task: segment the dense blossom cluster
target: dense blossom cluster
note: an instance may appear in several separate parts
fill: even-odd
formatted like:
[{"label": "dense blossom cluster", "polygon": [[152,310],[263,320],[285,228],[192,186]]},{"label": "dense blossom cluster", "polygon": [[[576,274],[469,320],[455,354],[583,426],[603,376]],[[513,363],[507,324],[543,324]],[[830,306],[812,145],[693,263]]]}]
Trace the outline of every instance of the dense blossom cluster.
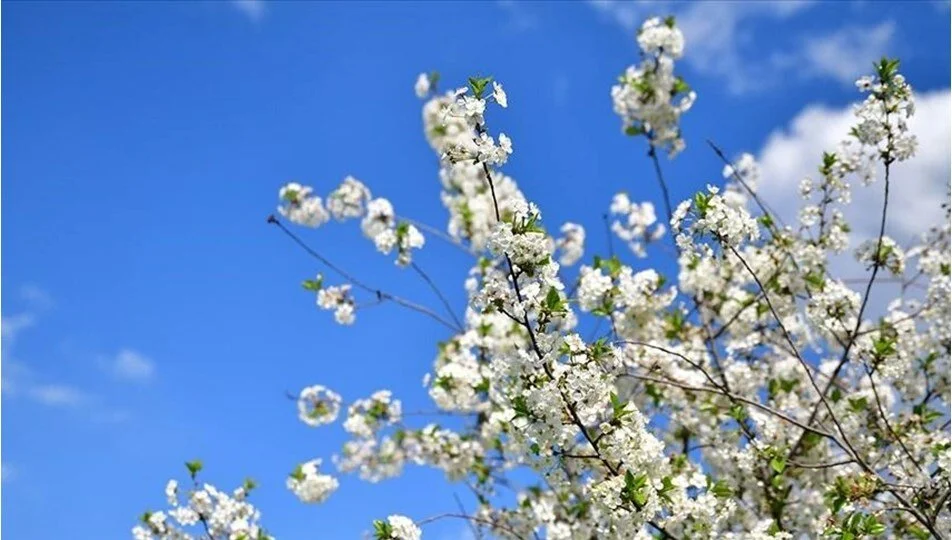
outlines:
[{"label": "dense blossom cluster", "polygon": [[165,489],[165,495],[169,509],[164,511],[147,511],[140,517],[140,524],[133,528],[132,535],[135,540],[186,540],[206,538],[236,540],[268,540],[272,538],[259,524],[260,513],[247,499],[256,484],[250,478],[229,494],[210,484],[198,482],[197,477],[202,467],[201,462],[195,461],[186,463],[193,485],[186,490],[174,479],[168,482]]},{"label": "dense blossom cluster", "polygon": [[339,414],[342,396],[321,385],[314,385],[301,390],[298,400],[298,415],[300,420],[306,424],[313,427],[334,422]]},{"label": "dense blossom cluster", "polygon": [[375,537],[379,540],[419,540],[422,536],[422,532],[418,526],[410,519],[401,515],[391,515],[385,521],[381,520],[374,521]]},{"label": "dense blossom cluster", "polygon": [[[870,94],[856,110],[857,123],[840,146],[818,157],[820,176],[802,181],[803,206],[797,226],[783,226],[759,198],[760,170],[750,154],[725,162],[723,186],[709,186],[676,206],[666,199],[671,236],[649,202],[637,203],[621,192],[610,202],[611,230],[640,260],[663,241],[677,254],[676,276],[628,264],[623,256],[592,257],[569,279],[566,267],[582,260],[585,228],[566,222],[555,236],[546,229],[541,212],[501,170],[513,151],[505,134],[492,135],[486,120],[490,104],[508,107],[508,97],[496,80],[474,77],[466,87],[440,95],[436,73],[417,78],[426,139],[440,160],[441,199],[448,212],[447,239],[475,255],[465,285],[468,301],[462,318],[451,321],[409,302],[398,302],[442,322],[451,332],[438,345],[432,369],[422,381],[438,413],[461,418],[450,427],[405,418],[401,402],[385,389],[350,403],[343,426],[349,437],[333,460],[338,470],[374,483],[397,476],[409,465],[429,466],[471,489],[477,507],[417,521],[395,514],[371,524],[377,540],[418,540],[422,526],[442,517],[462,518],[496,538],[583,540],[594,538],[779,538],[948,537],[952,458],[949,430],[950,376],[950,229],[948,218],[907,247],[886,234],[886,201],[879,235],[851,247],[865,273],[859,276],[831,276],[832,258],[850,250],[850,231],[843,214],[855,179],[867,190],[880,178],[887,198],[892,163],[912,157],[917,143],[907,128],[914,98],[895,61],[883,60],[858,86]],[[630,69],[611,95],[629,133],[646,135],[660,184],[665,187],[654,148],[665,147],[673,157],[684,147],[678,121],[695,97],[672,70],[685,45],[673,18],[648,20],[637,35],[643,63]],[[412,264],[410,253],[424,244],[418,230],[359,182],[349,177],[323,201],[307,187],[292,183],[282,188],[280,213],[294,223],[315,228],[331,219],[360,219],[363,232],[382,253],[397,252],[398,265]],[[228,497],[205,486],[201,500],[181,511],[175,484],[170,487],[171,512],[147,514],[133,532],[137,538],[179,538],[172,525],[214,524],[212,538],[254,538],[258,513],[244,504],[245,492]],[[303,502],[322,502],[339,487],[336,479],[320,471],[320,459],[296,467],[286,484]],[[304,388],[297,399],[299,419],[311,427],[336,420],[343,398],[321,385]],[[332,266],[348,283],[326,288],[321,277],[304,283],[341,324],[353,324],[352,288],[369,289]],[[870,297],[883,275],[902,283],[902,293],[883,308],[871,308]],[[395,298],[376,290],[377,300]]]},{"label": "dense blossom cluster", "polygon": [[331,475],[323,474],[318,470],[323,460],[315,459],[297,466],[286,479],[287,486],[303,503],[320,503],[326,500],[338,487],[339,481]]},{"label": "dense blossom cluster", "polygon": [[630,66],[619,78],[619,83],[613,87],[611,93],[615,111],[622,119],[624,131],[630,135],[645,135],[652,145],[666,149],[672,157],[683,151],[685,145],[679,125],[679,118],[690,109],[697,96],[681,77],[674,75],[674,64],[684,53],[684,38],[673,17],[663,18],[651,18],[644,22],[639,32],[637,41],[642,53],[642,62],[636,66]]}]

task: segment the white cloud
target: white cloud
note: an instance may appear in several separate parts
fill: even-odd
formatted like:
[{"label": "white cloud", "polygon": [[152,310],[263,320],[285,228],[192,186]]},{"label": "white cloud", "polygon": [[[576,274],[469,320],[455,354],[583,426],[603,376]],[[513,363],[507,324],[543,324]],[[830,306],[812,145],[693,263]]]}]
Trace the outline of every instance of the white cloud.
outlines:
[{"label": "white cloud", "polygon": [[799,76],[825,77],[852,84],[853,80],[886,52],[894,33],[894,23],[886,22],[869,27],[847,26],[826,35],[814,35],[800,40],[794,50],[764,51],[762,44],[753,43],[751,31],[763,19],[783,20],[811,7],[815,3],[806,1],[766,2],[695,2],[689,3],[610,0],[590,0],[590,6],[629,33],[634,33],[644,19],[653,15],[670,13],[675,15],[686,39],[685,61],[698,73],[724,79],[725,86],[731,93],[738,94],[767,89],[782,83],[788,74],[795,70]]},{"label": "white cloud", "polygon": [[[730,3],[698,2],[689,4],[684,10],[677,13],[678,23],[685,35],[686,47],[685,58],[697,72],[724,78],[729,91],[736,94],[762,89],[774,84],[776,70],[772,64],[761,61],[750,55],[745,55],[743,49],[750,44],[751,39],[749,33],[751,20],[759,18],[786,18],[809,6],[809,2],[734,2]],[[763,56],[763,50],[758,47],[753,51],[758,59]]]},{"label": "white cloud", "polygon": [[519,32],[535,28],[538,24],[538,20],[536,16],[527,9],[527,3],[514,0],[497,0],[495,4],[507,14],[507,23],[510,30],[515,32]]},{"label": "white cloud", "polygon": [[887,54],[895,32],[895,25],[891,20],[874,26],[850,26],[844,27],[831,34],[807,39],[803,48],[803,64],[811,74],[831,77],[847,85],[852,85],[858,77],[871,71],[873,62]]},{"label": "white cloud", "polygon": [[20,297],[28,303],[32,307],[38,309],[46,309],[52,307],[54,303],[52,296],[44,289],[34,284],[25,284],[19,288]]},{"label": "white cloud", "polygon": [[16,469],[11,465],[7,463],[2,463],[0,466],[0,481],[6,483],[12,480],[16,477],[17,473]]},{"label": "white cloud", "polygon": [[0,317],[0,338],[3,342],[3,349],[9,349],[13,344],[17,336],[25,329],[29,328],[35,324],[35,317],[31,314],[25,313],[15,315]]},{"label": "white cloud", "polygon": [[114,375],[122,379],[140,382],[146,382],[152,379],[155,373],[155,367],[153,362],[148,358],[139,352],[129,349],[122,349],[115,357],[110,364],[109,368]]},{"label": "white cloud", "polygon": [[61,384],[38,384],[30,387],[27,392],[28,396],[35,401],[44,405],[56,407],[75,407],[86,404],[90,398],[84,392],[72,386]]},{"label": "white cloud", "polygon": [[234,7],[245,15],[254,22],[257,22],[261,20],[265,14],[267,8],[264,0],[232,0],[231,3]]},{"label": "white cloud", "polygon": [[589,0],[589,4],[605,17],[621,27],[628,32],[634,32],[640,22],[641,18],[646,17],[648,12],[647,3],[640,1],[602,0]]},{"label": "white cloud", "polygon": [[[951,170],[949,150],[952,139],[950,89],[917,95],[916,113],[910,122],[910,128],[917,136],[919,144],[917,155],[908,161],[894,164],[891,172],[890,193],[886,234],[904,245],[916,240],[930,227],[945,218],[940,205],[948,200]],[[836,148],[838,143],[845,138],[855,118],[850,107],[834,108],[814,105],[804,109],[792,120],[786,129],[776,131],[769,136],[758,156],[763,171],[759,192],[787,224],[795,224],[802,201],[798,193],[798,183],[807,176],[815,178],[822,153]],[[880,179],[868,187],[853,181],[852,202],[842,210],[852,227],[851,249],[864,240],[878,237],[884,182]],[[861,278],[869,274],[848,255],[833,260],[831,272],[838,277]]]},{"label": "white cloud", "polygon": [[[16,315],[0,317],[0,332],[2,332],[2,378],[0,378],[0,389],[4,398],[20,398],[49,407],[77,409],[94,421],[111,423],[122,421],[130,416],[127,412],[114,410],[105,406],[99,396],[90,394],[71,384],[51,381],[37,373],[25,363],[13,357],[13,345],[19,333],[35,324],[37,318],[29,312]],[[109,366],[115,375],[122,378],[140,381],[146,381],[154,375],[154,366],[150,360],[137,352],[125,348],[117,354]],[[26,287],[21,289],[21,294],[33,298],[34,302],[46,302],[49,306],[50,298],[41,289]]]}]

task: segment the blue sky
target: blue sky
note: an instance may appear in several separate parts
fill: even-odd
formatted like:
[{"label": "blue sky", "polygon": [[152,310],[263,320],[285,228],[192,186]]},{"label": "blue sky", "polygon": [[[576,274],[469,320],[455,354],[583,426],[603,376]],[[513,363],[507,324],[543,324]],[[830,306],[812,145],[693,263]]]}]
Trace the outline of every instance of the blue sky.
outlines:
[{"label": "blue sky", "polygon": [[[659,200],[643,142],[624,137],[612,109],[608,91],[616,76],[637,58],[632,30],[646,14],[677,12],[689,40],[682,72],[700,96],[683,123],[689,148],[675,163],[663,163],[677,199],[720,179],[721,164],[703,142],[712,137],[732,155],[746,150],[766,157],[777,177],[777,196],[820,156],[797,126],[829,127],[858,94],[849,81],[883,53],[903,58],[903,70],[916,89],[930,96],[922,125],[927,151],[923,166],[908,171],[910,185],[944,195],[948,181],[949,9],[942,2],[736,3],[732,4],[536,3],[244,3],[7,2],[3,24],[2,216],[3,280],[2,533],[11,538],[124,538],[140,511],[163,504],[162,487],[170,476],[184,477],[183,460],[201,457],[209,481],[229,488],[250,474],[262,485],[255,497],[272,532],[283,538],[353,538],[370,529],[370,520],[396,512],[420,518],[457,508],[452,495],[466,489],[444,483],[439,473],[410,467],[404,477],[373,486],[345,476],[337,493],[322,507],[303,506],[282,485],[296,462],[333,455],[345,438],[338,426],[313,431],[300,424],[283,392],[318,382],[333,387],[349,401],[388,386],[404,401],[404,410],[431,410],[420,384],[446,331],[426,319],[387,305],[360,312],[354,327],[339,328],[298,285],[320,269],[265,222],[281,184],[294,179],[326,192],[351,173],[394,202],[397,212],[443,228],[435,160],[422,135],[420,107],[411,87],[418,72],[436,69],[450,85],[472,74],[492,74],[506,85],[511,108],[492,115],[492,126],[512,136],[515,152],[506,170],[543,210],[546,223],[580,222],[590,231],[586,257],[606,249],[600,218],[614,193],[624,188],[636,199]],[[330,226],[304,235],[323,254],[381,288],[436,305],[426,286],[379,255],[353,226]],[[470,260],[432,238],[418,259],[462,311],[462,280]],[[437,523],[425,531],[434,538],[459,538],[460,523]]]}]

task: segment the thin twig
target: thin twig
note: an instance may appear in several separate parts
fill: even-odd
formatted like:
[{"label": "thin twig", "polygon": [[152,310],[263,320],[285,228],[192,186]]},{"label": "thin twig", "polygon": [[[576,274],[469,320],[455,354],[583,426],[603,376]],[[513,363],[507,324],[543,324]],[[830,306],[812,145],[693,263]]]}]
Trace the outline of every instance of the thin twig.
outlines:
[{"label": "thin twig", "polygon": [[411,266],[421,277],[435,293],[443,305],[446,311],[454,321],[458,329],[461,333],[464,331],[464,327],[455,313],[452,307],[447,299],[439,288],[422,268],[415,262],[411,262]]},{"label": "thin twig", "polygon": [[356,287],[374,295],[380,300],[388,300],[429,317],[450,329],[455,331],[456,327],[428,308],[402,298],[372,287],[362,282],[321,255],[309,246],[280,222],[274,215],[269,215],[267,222],[275,225],[307,253]]}]

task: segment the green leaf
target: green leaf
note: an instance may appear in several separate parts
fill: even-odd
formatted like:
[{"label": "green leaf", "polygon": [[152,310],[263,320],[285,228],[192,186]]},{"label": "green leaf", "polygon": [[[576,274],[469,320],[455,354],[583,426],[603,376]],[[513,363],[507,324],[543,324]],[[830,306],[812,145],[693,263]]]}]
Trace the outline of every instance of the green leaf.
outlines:
[{"label": "green leaf", "polygon": [[483,98],[486,88],[492,81],[492,76],[487,77],[470,77],[468,80],[470,88],[476,98],[481,99]]},{"label": "green leaf", "polygon": [[568,511],[569,514],[578,518],[583,518],[586,516],[591,504],[588,500],[583,499],[578,501],[569,508]]},{"label": "green leaf", "polygon": [[613,420],[618,421],[622,420],[626,416],[631,413],[626,408],[627,403],[621,402],[617,395],[613,391],[610,395],[611,404],[613,409]]},{"label": "green leaf", "polygon": [[293,189],[286,189],[283,195],[283,199],[291,203],[296,203],[298,200],[298,191]]},{"label": "green leaf", "polygon": [[680,309],[675,309],[667,314],[665,320],[665,337],[669,339],[679,339],[684,328],[685,317]]},{"label": "green leaf", "polygon": [[302,287],[306,290],[314,292],[320,291],[323,285],[323,277],[318,275],[317,279],[311,280],[310,279],[302,281]]},{"label": "green leaf", "polygon": [[821,290],[824,288],[825,280],[824,276],[822,274],[814,272],[804,276],[804,280],[807,284],[812,286],[814,289]]},{"label": "green leaf", "polygon": [[549,313],[562,313],[566,311],[566,306],[559,293],[555,287],[551,287],[546,296],[544,306]]},{"label": "green leaf", "polygon": [[670,15],[666,17],[665,16],[664,23],[668,28],[674,28],[676,23],[676,21],[675,16],[671,15]]},{"label": "green leaf", "polygon": [[191,478],[195,479],[198,473],[202,470],[203,466],[202,461],[197,460],[189,461],[184,463],[188,471]]},{"label": "green leaf", "polygon": [[617,256],[613,256],[608,259],[599,259],[598,263],[598,267],[612,277],[617,277],[621,272],[623,265],[619,258]]},{"label": "green leaf", "polygon": [[587,353],[590,358],[594,360],[598,360],[608,355],[612,351],[605,338],[600,338],[590,345]]},{"label": "green leaf", "polygon": [[625,128],[624,133],[629,136],[636,136],[641,135],[646,133],[645,129],[640,125],[632,125]]},{"label": "green leaf", "polygon": [[858,398],[848,398],[849,407],[851,411],[858,413],[863,411],[867,408],[868,402],[866,397],[860,397]]},{"label": "green leaf", "polygon": [[698,213],[701,218],[705,217],[710,203],[711,195],[707,193],[701,192],[697,192],[694,196],[694,205]]},{"label": "green leaf", "polygon": [[675,78],[675,82],[672,88],[672,93],[675,94],[682,93],[686,93],[691,90],[690,86],[679,76]]},{"label": "green leaf", "polygon": [[400,244],[400,240],[407,236],[410,227],[409,223],[404,221],[400,221],[397,225],[395,230],[398,241],[398,245]]},{"label": "green leaf", "polygon": [[738,403],[734,403],[730,408],[728,412],[728,416],[733,419],[740,423],[747,417],[746,412],[743,406]]},{"label": "green leaf", "polygon": [[622,500],[630,502],[639,508],[645,505],[647,501],[647,494],[642,491],[647,483],[647,477],[644,473],[635,477],[630,470],[625,473],[625,486],[622,492]]},{"label": "green leaf", "polygon": [[373,524],[374,528],[374,535],[377,540],[386,540],[391,538],[393,533],[393,529],[389,522],[381,520],[374,520]]},{"label": "green leaf", "polygon": [[782,474],[786,467],[786,458],[781,456],[774,456],[770,461],[770,467],[778,474]]},{"label": "green leaf", "polygon": [[831,175],[833,168],[837,162],[838,159],[836,153],[829,153],[825,152],[823,155],[822,164],[820,168],[820,172],[825,176]]},{"label": "green leaf", "polygon": [[531,417],[531,412],[528,407],[527,402],[525,397],[521,395],[515,397],[512,401],[512,407],[516,414],[516,417]]},{"label": "green leaf", "polygon": [[733,491],[729,484],[724,480],[719,480],[710,487],[709,491],[716,496],[714,497],[723,498],[728,498],[733,495]]},{"label": "green leaf", "polygon": [[880,535],[886,531],[886,526],[878,522],[875,516],[870,515],[865,528],[867,534],[872,535]]}]

